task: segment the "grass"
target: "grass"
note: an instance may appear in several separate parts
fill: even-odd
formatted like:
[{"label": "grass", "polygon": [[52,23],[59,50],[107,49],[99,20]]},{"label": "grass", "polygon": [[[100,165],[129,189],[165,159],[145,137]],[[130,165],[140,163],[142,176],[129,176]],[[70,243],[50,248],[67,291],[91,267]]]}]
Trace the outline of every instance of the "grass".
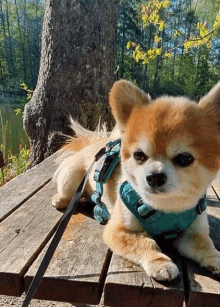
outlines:
[{"label": "grass", "polygon": [[30,150],[25,147],[23,149],[22,147],[18,155],[18,156],[13,155],[9,156],[9,160],[8,164],[4,167],[2,169],[0,175],[0,186],[4,185],[4,184],[20,174],[24,171],[28,164],[30,154]]},{"label": "grass", "polygon": [[4,158],[6,166],[1,170],[0,175],[0,186],[11,179],[18,175],[22,173],[27,166],[30,154],[29,146],[29,142],[25,132],[23,129],[22,124],[23,120],[22,116],[23,114],[22,110],[21,105],[1,104],[0,107],[0,149],[3,153]]}]

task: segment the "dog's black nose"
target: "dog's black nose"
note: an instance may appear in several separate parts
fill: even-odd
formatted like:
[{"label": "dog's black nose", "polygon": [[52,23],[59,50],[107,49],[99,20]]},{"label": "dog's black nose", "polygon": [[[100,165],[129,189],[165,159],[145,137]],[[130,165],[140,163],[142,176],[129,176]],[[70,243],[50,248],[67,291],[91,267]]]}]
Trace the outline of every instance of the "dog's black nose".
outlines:
[{"label": "dog's black nose", "polygon": [[167,180],[167,177],[165,173],[153,173],[149,175],[146,178],[149,185],[149,186],[154,188],[159,187],[165,184]]}]

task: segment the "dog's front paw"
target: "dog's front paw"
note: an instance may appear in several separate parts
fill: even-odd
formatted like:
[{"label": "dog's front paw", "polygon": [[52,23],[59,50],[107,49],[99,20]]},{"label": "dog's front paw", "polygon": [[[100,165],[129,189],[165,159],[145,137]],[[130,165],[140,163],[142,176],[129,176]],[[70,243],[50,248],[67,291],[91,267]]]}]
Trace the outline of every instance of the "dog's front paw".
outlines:
[{"label": "dog's front paw", "polygon": [[179,270],[175,263],[174,264],[171,260],[165,259],[154,259],[143,266],[148,276],[160,281],[170,281],[176,278],[179,274]]},{"label": "dog's front paw", "polygon": [[214,256],[208,256],[204,258],[202,263],[201,264],[202,267],[204,267],[213,274],[220,276],[220,252],[219,252]]},{"label": "dog's front paw", "polygon": [[58,192],[57,194],[52,197],[52,204],[56,209],[61,210],[67,208],[68,204],[69,204],[69,200],[62,198]]}]

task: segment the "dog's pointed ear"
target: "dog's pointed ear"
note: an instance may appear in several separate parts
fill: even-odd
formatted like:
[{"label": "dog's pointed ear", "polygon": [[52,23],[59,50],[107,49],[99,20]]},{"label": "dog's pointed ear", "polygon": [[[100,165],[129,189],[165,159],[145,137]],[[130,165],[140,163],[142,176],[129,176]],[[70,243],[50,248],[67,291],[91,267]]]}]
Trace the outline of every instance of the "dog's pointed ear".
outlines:
[{"label": "dog's pointed ear", "polygon": [[120,80],[115,82],[110,92],[110,104],[112,111],[112,113],[116,121],[116,122],[122,131],[123,131],[126,124],[131,114],[134,107],[140,107],[145,105],[149,103],[151,99],[150,96],[130,82],[125,80]]},{"label": "dog's pointed ear", "polygon": [[207,114],[213,117],[213,119],[215,119],[216,124],[218,124],[219,126],[220,120],[220,82],[219,82],[199,101],[199,105],[206,113]]}]

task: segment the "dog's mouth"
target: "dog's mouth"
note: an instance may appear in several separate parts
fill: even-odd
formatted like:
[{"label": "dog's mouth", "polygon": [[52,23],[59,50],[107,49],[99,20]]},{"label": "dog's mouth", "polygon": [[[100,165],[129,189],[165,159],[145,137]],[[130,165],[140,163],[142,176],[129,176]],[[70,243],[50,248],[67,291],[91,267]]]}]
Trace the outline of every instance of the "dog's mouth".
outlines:
[{"label": "dog's mouth", "polygon": [[151,189],[147,191],[149,192],[147,193],[154,194],[158,194],[156,195],[161,194],[159,195],[164,194],[162,195],[169,193],[165,190],[157,189]]},{"label": "dog's mouth", "polygon": [[176,191],[170,190],[171,189],[161,188],[152,188],[146,187],[145,190],[146,194],[149,195],[155,196],[163,198],[167,198],[174,195]]}]

